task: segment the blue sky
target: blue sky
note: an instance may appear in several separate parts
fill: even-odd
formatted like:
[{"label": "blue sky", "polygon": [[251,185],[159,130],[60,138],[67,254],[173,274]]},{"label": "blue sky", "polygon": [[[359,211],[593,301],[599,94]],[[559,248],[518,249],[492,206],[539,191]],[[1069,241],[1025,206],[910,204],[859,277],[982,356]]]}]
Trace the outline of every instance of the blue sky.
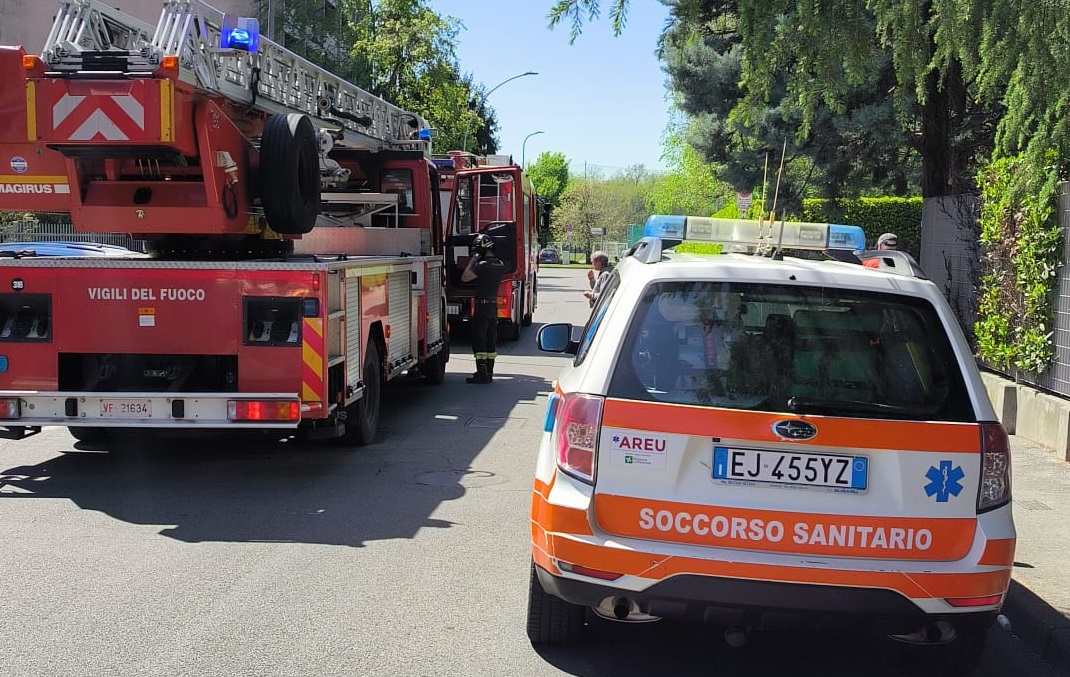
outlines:
[{"label": "blue sky", "polygon": [[[599,20],[587,24],[573,46],[568,44],[570,26],[545,27],[552,0],[428,0],[431,7],[440,14],[458,18],[465,24],[456,47],[460,68],[489,89],[508,78],[532,70],[540,74],[519,78],[501,86],[489,96],[488,103],[498,113],[500,150],[530,164],[543,152],[561,152],[569,159],[573,175],[584,172],[584,166],[607,177],[633,164],[643,164],[649,170],[663,169],[662,140],[670,116],[665,87],[666,78],[654,53],[668,14],[667,8],[655,0],[629,2],[628,24],[620,37],[614,37],[606,10],[612,0],[602,0],[603,14]],[[524,138],[537,130],[545,133],[529,137],[525,146]],[[450,149],[436,148],[436,154]]]}]

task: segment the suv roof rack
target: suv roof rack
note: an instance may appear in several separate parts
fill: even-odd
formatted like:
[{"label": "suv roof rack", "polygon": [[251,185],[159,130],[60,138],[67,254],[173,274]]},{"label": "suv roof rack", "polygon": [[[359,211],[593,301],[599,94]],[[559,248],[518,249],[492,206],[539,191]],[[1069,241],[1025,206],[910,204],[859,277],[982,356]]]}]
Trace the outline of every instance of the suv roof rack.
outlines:
[{"label": "suv roof rack", "polygon": [[683,241],[679,239],[671,239],[648,236],[641,239],[622,253],[621,258],[628,257],[632,257],[642,263],[654,263],[662,260],[664,250],[674,247]]}]

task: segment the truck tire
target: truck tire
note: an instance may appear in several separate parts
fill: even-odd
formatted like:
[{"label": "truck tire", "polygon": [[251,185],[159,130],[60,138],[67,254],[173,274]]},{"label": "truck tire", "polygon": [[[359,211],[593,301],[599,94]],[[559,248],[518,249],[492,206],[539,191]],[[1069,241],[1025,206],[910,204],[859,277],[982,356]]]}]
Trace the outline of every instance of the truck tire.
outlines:
[{"label": "truck tire", "polygon": [[352,405],[350,414],[347,420],[347,434],[352,442],[362,446],[373,443],[378,426],[381,408],[382,382],[382,366],[377,345],[374,340],[369,340],[366,351],[363,369],[364,395]]},{"label": "truck tire", "polygon": [[319,154],[315,128],[307,116],[299,114],[277,114],[268,119],[261,138],[259,171],[261,201],[268,224],[277,233],[288,235],[306,234],[312,230],[319,214],[320,200]]},{"label": "truck tire", "polygon": [[422,366],[420,371],[426,383],[430,385],[439,385],[444,382],[449,352],[449,343],[447,342],[440,351],[426,360]]},{"label": "truck tire", "polygon": [[582,638],[585,625],[586,608],[566,601],[544,591],[536,573],[535,566],[532,561],[530,568],[529,591],[527,613],[527,635],[532,644],[545,645],[566,645],[578,643]]},{"label": "truck tire", "polygon": [[110,432],[108,428],[98,427],[76,426],[69,426],[68,431],[77,441],[87,444],[98,444],[108,441],[110,437]]},{"label": "truck tire", "polygon": [[[533,319],[533,312],[537,304],[537,282],[533,282],[532,287],[532,297],[531,312],[524,313],[522,318],[521,325],[525,327],[531,326]],[[522,293],[521,295],[526,301],[526,291],[522,289]]]}]

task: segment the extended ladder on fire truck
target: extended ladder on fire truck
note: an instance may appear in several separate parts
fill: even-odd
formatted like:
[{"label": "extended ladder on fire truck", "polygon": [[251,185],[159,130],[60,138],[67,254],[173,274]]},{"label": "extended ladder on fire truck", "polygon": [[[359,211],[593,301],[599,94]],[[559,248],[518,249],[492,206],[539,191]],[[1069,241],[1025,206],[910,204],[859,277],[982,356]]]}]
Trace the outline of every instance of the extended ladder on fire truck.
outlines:
[{"label": "extended ladder on fire truck", "polygon": [[94,0],[62,0],[40,56],[29,55],[14,47],[0,47],[0,110],[25,110],[25,125],[0,119],[0,144],[10,157],[33,158],[31,174],[52,179],[46,190],[19,180],[21,198],[0,196],[0,210],[68,212],[79,233],[125,233],[147,241],[154,252],[174,258],[196,257],[213,251],[227,257],[251,257],[290,252],[294,236],[307,236],[315,226],[383,226],[391,209],[390,223],[428,228],[433,215],[413,210],[413,183],[385,170],[385,157],[418,159],[430,166],[432,131],[424,119],[342,79],[259,35],[258,20],[226,14],[200,0],[166,0],[155,26]]},{"label": "extended ladder on fire truck", "polygon": [[[96,71],[151,75],[167,63],[167,57],[178,58],[179,79],[202,90],[271,114],[302,113],[339,128],[344,142],[371,150],[396,149],[421,150],[430,155],[430,136],[419,136],[429,128],[421,116],[404,110],[332,74],[270,40],[230,23],[231,17],[200,0],[166,0],[156,27],[95,0],[63,0],[41,54],[50,71],[65,73]],[[240,44],[247,49],[218,47],[227,33],[231,44]],[[233,41],[238,31],[239,42]]]}]

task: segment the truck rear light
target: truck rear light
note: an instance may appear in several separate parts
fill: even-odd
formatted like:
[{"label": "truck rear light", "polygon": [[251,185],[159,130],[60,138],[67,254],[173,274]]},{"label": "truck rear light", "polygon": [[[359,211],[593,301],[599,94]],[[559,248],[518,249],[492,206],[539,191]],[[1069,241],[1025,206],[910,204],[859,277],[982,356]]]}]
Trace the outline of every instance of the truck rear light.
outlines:
[{"label": "truck rear light", "polygon": [[292,400],[232,400],[227,402],[228,410],[228,419],[234,421],[298,421],[300,417],[300,403]]},{"label": "truck rear light", "polygon": [[980,423],[982,465],[977,504],[978,513],[997,508],[1009,502],[1011,493],[1011,471],[1009,439],[1002,423]]},{"label": "truck rear light", "polygon": [[595,463],[597,455],[597,444],[600,433],[603,400],[600,396],[577,393],[570,393],[563,396],[558,408],[558,414],[556,425],[557,462],[560,469],[582,481],[593,484]]},{"label": "truck rear light", "polygon": [[20,407],[20,400],[17,398],[4,398],[0,400],[0,419],[4,419],[8,420],[20,418],[21,414]]}]

